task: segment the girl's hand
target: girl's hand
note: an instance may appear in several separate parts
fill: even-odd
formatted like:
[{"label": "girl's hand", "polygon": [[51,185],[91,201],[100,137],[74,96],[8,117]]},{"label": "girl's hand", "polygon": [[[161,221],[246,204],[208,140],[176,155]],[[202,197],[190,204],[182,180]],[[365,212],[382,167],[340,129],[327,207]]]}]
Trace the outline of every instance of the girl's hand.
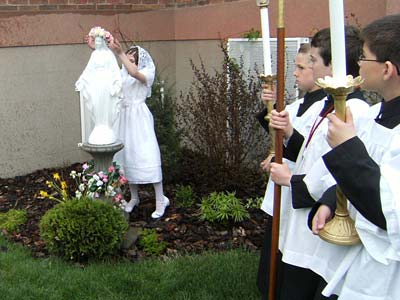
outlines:
[{"label": "girl's hand", "polygon": [[121,44],[120,43],[117,39],[113,39],[109,41],[108,46],[116,55],[121,55],[123,53]]}]

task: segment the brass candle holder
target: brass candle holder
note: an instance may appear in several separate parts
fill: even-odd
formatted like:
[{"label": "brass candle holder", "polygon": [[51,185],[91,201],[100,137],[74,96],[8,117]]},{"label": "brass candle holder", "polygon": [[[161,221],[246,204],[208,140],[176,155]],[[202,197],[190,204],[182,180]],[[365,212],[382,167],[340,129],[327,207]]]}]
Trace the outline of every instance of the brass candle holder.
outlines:
[{"label": "brass candle holder", "polygon": [[270,0],[256,0],[257,5],[260,7],[268,7],[269,5]]},{"label": "brass candle holder", "polygon": [[[266,105],[268,112],[268,113],[264,118],[268,123],[269,121],[269,126],[270,146],[267,156],[270,155],[274,155],[275,153],[275,146],[274,148],[275,142],[275,132],[273,127],[271,126],[270,121],[271,117],[271,113],[274,108],[273,105],[274,105],[273,101],[268,101]],[[274,85],[274,81],[276,81],[276,75],[268,75],[260,74],[259,77],[262,82],[266,84],[269,90],[273,90]]]},{"label": "brass candle holder", "polygon": [[[347,199],[338,185],[336,192],[337,200],[337,205],[334,216],[324,227],[319,234],[320,238],[330,243],[347,246],[350,245],[354,245],[360,243],[360,239],[355,228],[355,224],[354,220],[350,218],[347,207]],[[347,95],[353,91],[355,87],[360,85],[363,80],[360,76],[354,78],[350,75],[347,75],[345,84],[337,84],[332,77],[325,77],[325,79],[318,79],[316,84],[325,90],[329,94],[333,96],[335,112],[336,116],[345,122],[346,102]]]}]

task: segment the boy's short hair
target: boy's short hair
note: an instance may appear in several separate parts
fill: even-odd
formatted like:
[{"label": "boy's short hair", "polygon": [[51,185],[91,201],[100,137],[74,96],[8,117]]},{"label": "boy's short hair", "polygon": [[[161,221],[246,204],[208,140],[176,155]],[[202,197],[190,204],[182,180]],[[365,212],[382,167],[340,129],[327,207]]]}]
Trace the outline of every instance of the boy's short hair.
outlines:
[{"label": "boy's short hair", "polygon": [[330,35],[330,29],[328,28],[324,28],[316,33],[312,38],[311,41],[311,47],[318,48],[319,48],[319,53],[323,60],[325,66],[329,66],[331,62],[331,56]]},{"label": "boy's short hair", "polygon": [[298,53],[306,54],[310,52],[310,49],[311,47],[309,43],[304,43],[300,44],[300,46],[298,50]]},{"label": "boy's short hair", "polygon": [[372,53],[376,55],[377,60],[381,62],[389,61],[396,65],[400,69],[400,14],[386,16],[374,21],[367,25],[362,31],[361,35],[364,42],[368,47]]},{"label": "boy's short hair", "polygon": [[[359,70],[358,59],[362,51],[362,40],[360,36],[360,30],[353,26],[345,26],[346,50],[346,64],[347,74],[351,75],[355,77],[359,75]],[[331,49],[330,32],[330,28],[326,28],[317,32],[314,36],[311,41],[311,47],[319,48],[319,53],[321,56],[325,65],[328,66],[331,62],[332,58]]]}]

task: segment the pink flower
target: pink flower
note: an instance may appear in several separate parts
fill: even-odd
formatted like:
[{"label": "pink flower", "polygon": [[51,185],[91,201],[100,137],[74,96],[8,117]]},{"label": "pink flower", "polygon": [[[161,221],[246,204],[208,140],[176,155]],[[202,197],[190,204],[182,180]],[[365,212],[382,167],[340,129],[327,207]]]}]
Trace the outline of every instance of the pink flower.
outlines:
[{"label": "pink flower", "polygon": [[108,172],[111,173],[115,171],[115,167],[113,166],[111,166],[108,168]]},{"label": "pink flower", "polygon": [[90,166],[86,163],[85,162],[82,166],[83,170],[87,170],[89,167]]},{"label": "pink flower", "polygon": [[112,42],[114,39],[110,32],[106,31],[105,30],[105,35],[104,37],[107,42]]},{"label": "pink flower", "polygon": [[114,38],[110,32],[106,31],[104,35],[106,41],[111,42],[115,39]]},{"label": "pink flower", "polygon": [[114,201],[116,202],[120,202],[123,198],[123,195],[122,194],[118,194],[114,197]]},{"label": "pink flower", "polygon": [[108,182],[108,176],[106,175],[104,175],[102,179],[103,182],[106,183]]},{"label": "pink flower", "polygon": [[128,181],[126,177],[122,176],[119,178],[119,182],[122,184],[126,184]]}]

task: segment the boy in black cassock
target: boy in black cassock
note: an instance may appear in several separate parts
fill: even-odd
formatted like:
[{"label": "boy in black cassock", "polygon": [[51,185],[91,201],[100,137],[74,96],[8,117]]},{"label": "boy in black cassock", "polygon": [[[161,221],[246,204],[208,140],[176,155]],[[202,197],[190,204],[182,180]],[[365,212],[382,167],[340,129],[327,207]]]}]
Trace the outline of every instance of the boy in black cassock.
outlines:
[{"label": "boy in black cassock", "polygon": [[[324,264],[319,260],[313,260],[314,256],[320,252],[320,239],[312,235],[305,226],[309,209],[315,202],[309,193],[303,180],[305,176],[314,166],[315,162],[331,148],[324,139],[327,131],[327,123],[326,115],[334,109],[332,97],[328,97],[323,108],[315,112],[311,130],[305,135],[294,129],[290,123],[287,112],[272,112],[271,123],[274,128],[284,130],[286,142],[285,157],[297,162],[295,168],[292,172],[286,164],[271,163],[270,173],[273,181],[278,184],[290,187],[290,192],[282,195],[281,205],[280,240],[279,248],[282,252],[284,265],[282,280],[282,284],[279,290],[280,294],[279,300],[288,299],[304,300],[315,299],[328,299],[320,294],[326,283],[326,276],[332,273],[329,263]],[[331,59],[330,30],[328,28],[319,31],[313,38],[311,44],[311,57],[315,79],[331,74]],[[359,31],[354,27],[346,26],[345,30],[346,38],[346,53],[347,73],[357,77],[359,68],[357,63],[362,44],[359,35]],[[369,108],[359,90],[349,95],[347,103],[359,117]],[[334,189],[329,190],[328,196],[334,196]]]},{"label": "boy in black cassock", "polygon": [[[295,69],[293,75],[295,76],[297,85],[300,90],[305,93],[304,97],[286,106],[286,110],[290,112],[291,120],[295,127],[305,134],[310,130],[315,113],[312,111],[321,109],[323,105],[322,99],[326,98],[326,94],[321,88],[316,86],[310,59],[310,44],[302,44],[295,59]],[[264,236],[262,250],[261,249],[257,280],[257,284],[259,291],[262,296],[262,299],[266,299],[268,294],[269,265],[271,242],[271,225],[267,224],[266,232]],[[271,204],[273,201],[273,183],[269,180],[263,204],[261,208],[267,213],[272,215],[272,208]],[[268,89],[266,85],[263,85],[262,95],[262,99],[265,104],[269,101],[274,101],[274,92]],[[264,118],[268,113],[266,108],[256,116],[260,123],[266,131],[269,131],[269,124]],[[261,167],[266,171],[268,171],[271,157],[269,157],[261,163]]]},{"label": "boy in black cassock", "polygon": [[[333,149],[323,156],[323,161],[350,202],[349,211],[354,220],[362,245],[347,247],[347,254],[336,267],[336,271],[328,281],[328,285],[323,292],[325,295],[338,294],[340,299],[362,300],[367,299],[381,300],[400,299],[400,141],[400,15],[391,15],[375,21],[365,27],[361,33],[364,40],[363,52],[359,59],[360,73],[364,80],[362,88],[375,91],[383,96],[383,101],[371,107],[366,118],[357,124],[357,135],[351,112],[347,109],[345,123],[332,114],[328,115],[329,123],[327,141]],[[318,204],[312,210],[310,217],[313,232],[317,234],[333,215],[332,204]],[[315,175],[309,173],[309,187],[315,187],[318,180]]]}]

